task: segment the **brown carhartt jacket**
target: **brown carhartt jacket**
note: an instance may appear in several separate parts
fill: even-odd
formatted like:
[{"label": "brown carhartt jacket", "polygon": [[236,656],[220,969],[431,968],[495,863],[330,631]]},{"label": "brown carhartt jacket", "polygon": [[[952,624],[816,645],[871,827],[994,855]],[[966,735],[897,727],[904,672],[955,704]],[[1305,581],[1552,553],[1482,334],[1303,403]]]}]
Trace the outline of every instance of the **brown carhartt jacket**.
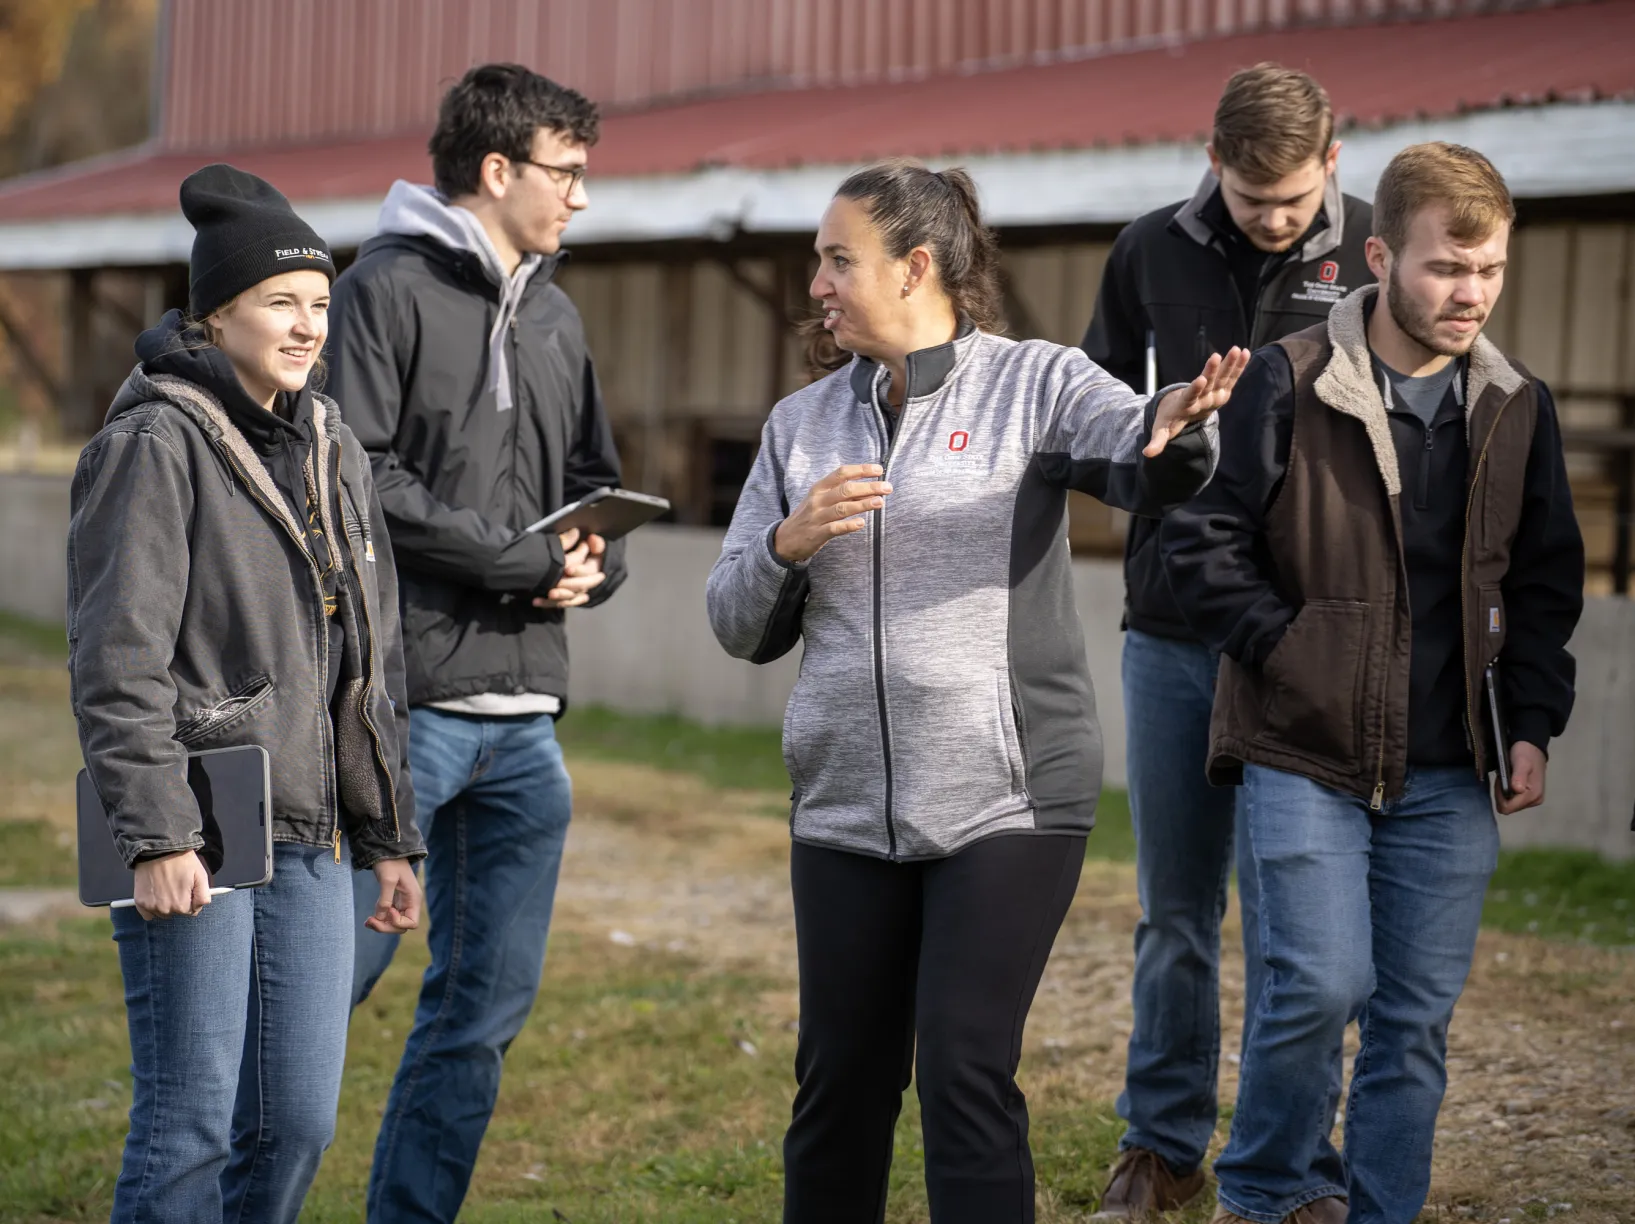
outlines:
[{"label": "brown carhartt jacket", "polygon": [[[1236,784],[1246,763],[1294,772],[1376,805],[1401,793],[1407,772],[1411,625],[1399,503],[1401,482],[1384,399],[1371,367],[1364,320],[1371,286],[1337,304],[1326,322],[1279,341],[1293,372],[1294,414],[1287,466],[1281,489],[1266,514],[1263,541],[1280,595],[1297,613],[1259,668],[1222,657],[1210,736],[1208,774],[1215,784]],[[1530,374],[1481,337],[1469,354],[1465,401],[1469,457],[1461,578],[1466,717],[1478,776],[1493,768],[1493,747],[1480,699],[1484,669],[1504,648],[1509,625],[1502,588],[1523,511],[1523,496],[1541,394]],[[1566,659],[1569,706],[1571,661]]]}]

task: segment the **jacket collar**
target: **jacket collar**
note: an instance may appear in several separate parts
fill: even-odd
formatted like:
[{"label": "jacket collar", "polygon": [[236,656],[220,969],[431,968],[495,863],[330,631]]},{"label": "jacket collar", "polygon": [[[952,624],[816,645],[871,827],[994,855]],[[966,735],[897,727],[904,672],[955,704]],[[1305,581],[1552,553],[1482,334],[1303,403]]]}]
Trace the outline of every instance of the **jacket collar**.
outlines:
[{"label": "jacket collar", "polygon": [[[227,455],[249,483],[254,486],[262,501],[310,554],[311,548],[306,527],[297,521],[263,461],[216,396],[202,386],[171,374],[149,377],[139,365],[120,393],[134,392],[148,402],[163,401],[176,407],[199,427],[213,446]],[[340,565],[331,506],[334,495],[329,486],[330,447],[339,445],[339,414],[335,401],[314,392],[311,397],[313,420],[313,450],[307,455],[318,497],[320,517],[330,566]],[[322,569],[323,560],[313,557]]]},{"label": "jacket collar", "polygon": [[[1378,294],[1378,284],[1360,287],[1332,307],[1326,323],[1332,354],[1313,385],[1320,400],[1336,410],[1354,417],[1364,425],[1388,493],[1399,494],[1401,486],[1395,448],[1389,428],[1388,405],[1374,371],[1366,331],[1367,315]],[[1491,386],[1508,398],[1525,384],[1526,378],[1485,335],[1480,335],[1467,356],[1467,378],[1464,397],[1467,425],[1484,392]]]},{"label": "jacket collar", "polygon": [[[380,233],[368,239],[359,247],[358,261],[378,251],[400,249],[414,252],[449,270],[461,280],[486,297],[497,301],[500,295],[500,288],[486,268],[481,258],[472,252],[451,247],[429,235],[402,233]],[[572,258],[570,250],[563,248],[553,255],[543,257],[539,266],[523,287],[521,300],[526,300],[553,282],[555,276]]]},{"label": "jacket collar", "polygon": [[[905,363],[905,380],[907,384],[904,402],[934,394],[942,388],[961,361],[974,345],[978,333],[971,321],[961,318],[954,339],[946,343],[909,353]],[[854,361],[850,379],[851,386],[858,401],[873,404],[877,385],[881,385],[886,375],[885,367],[871,358],[858,356]]]},{"label": "jacket collar", "polygon": [[[1336,173],[1327,177],[1320,216],[1324,224],[1307,235],[1298,252],[1302,262],[1311,262],[1331,253],[1340,247],[1344,238],[1344,200]],[[1211,170],[1205,173],[1196,192],[1173,216],[1171,225],[1202,246],[1212,246],[1219,237],[1204,216],[1205,209],[1218,194],[1220,183],[1218,176]]]}]

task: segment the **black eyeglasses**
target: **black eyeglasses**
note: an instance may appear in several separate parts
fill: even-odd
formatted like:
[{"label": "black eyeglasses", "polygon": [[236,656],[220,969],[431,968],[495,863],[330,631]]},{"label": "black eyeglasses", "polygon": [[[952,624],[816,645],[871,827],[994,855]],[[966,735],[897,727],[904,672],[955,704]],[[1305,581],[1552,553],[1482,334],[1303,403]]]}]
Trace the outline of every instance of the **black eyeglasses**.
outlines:
[{"label": "black eyeglasses", "polygon": [[567,176],[567,188],[565,194],[571,197],[585,181],[586,169],[585,165],[571,166],[558,166],[542,163],[526,158],[511,158],[513,162],[529,165],[546,171],[553,176]]}]

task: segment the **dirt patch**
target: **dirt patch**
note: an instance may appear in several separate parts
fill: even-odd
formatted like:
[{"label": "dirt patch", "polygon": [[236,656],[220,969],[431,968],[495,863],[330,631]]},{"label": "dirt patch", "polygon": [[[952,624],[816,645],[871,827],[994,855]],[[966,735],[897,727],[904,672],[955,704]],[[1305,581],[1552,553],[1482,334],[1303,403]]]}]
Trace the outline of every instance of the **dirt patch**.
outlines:
[{"label": "dirt patch", "polygon": [[[1559,1218],[1594,1224],[1631,1224],[1635,1210],[1635,957],[1619,952],[1484,932],[1467,990],[1449,1036],[1449,1092],[1441,1120],[1431,1203],[1437,1219],[1490,1221]],[[787,882],[787,826],[765,813],[779,805],[779,796],[717,791],[689,777],[624,765],[584,762],[575,764],[577,810],[559,894],[557,923],[591,937],[675,951],[722,969],[752,969],[782,984],[762,997],[767,1021],[789,1023],[796,1017],[792,915]],[[1024,1068],[1033,1096],[1059,1095],[1101,1106],[1119,1092],[1130,1023],[1131,935],[1139,910],[1131,866],[1090,861],[1046,974],[1029,1025]],[[1235,1095],[1243,984],[1241,956],[1223,964],[1223,1105]],[[1228,916],[1225,938],[1234,947],[1239,936],[1235,913]]]}]

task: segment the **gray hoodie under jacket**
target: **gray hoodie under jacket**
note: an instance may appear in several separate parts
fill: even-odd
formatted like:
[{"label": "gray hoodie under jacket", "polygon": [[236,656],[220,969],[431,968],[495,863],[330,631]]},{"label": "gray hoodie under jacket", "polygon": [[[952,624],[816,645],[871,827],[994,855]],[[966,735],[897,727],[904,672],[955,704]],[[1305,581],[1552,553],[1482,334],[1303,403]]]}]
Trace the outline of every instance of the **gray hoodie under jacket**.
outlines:
[{"label": "gray hoodie under jacket", "polygon": [[[1157,407],[1075,350],[1042,341],[1018,342],[966,328],[952,342],[908,356],[904,404],[894,433],[888,429],[885,368],[863,358],[779,402],[773,410],[706,592],[712,627],[729,654],[757,662],[775,659],[803,640],[802,668],[784,716],[784,756],[793,783],[791,829],[797,841],[896,860],[936,859],[998,834],[1085,832],[1093,827],[1102,771],[1102,749],[1084,643],[1073,595],[1067,531],[1067,491],[1078,490],[1136,514],[1157,515],[1190,499],[1210,479],[1219,452],[1216,421],[1189,427],[1151,461],[1142,455]],[[805,564],[786,564],[772,551],[775,530],[817,482],[842,465],[881,463],[894,490],[861,531],[831,540]]]},{"label": "gray hoodie under jacket", "polygon": [[[251,446],[210,391],[181,377],[148,375],[139,365],[116,396],[103,428],[82,452],[73,478],[67,560],[71,696],[86,766],[125,862],[203,846],[200,813],[187,779],[189,751],[258,744],[270,754],[273,840],[339,848],[344,835],[359,870],[385,859],[423,857],[408,763],[408,714],[394,562],[367,457],[329,399],[314,395],[311,472],[323,518],[322,546],[313,542]],[[335,612],[345,623],[345,648],[335,700],[328,702],[328,643],[323,572],[339,567]]]}]

